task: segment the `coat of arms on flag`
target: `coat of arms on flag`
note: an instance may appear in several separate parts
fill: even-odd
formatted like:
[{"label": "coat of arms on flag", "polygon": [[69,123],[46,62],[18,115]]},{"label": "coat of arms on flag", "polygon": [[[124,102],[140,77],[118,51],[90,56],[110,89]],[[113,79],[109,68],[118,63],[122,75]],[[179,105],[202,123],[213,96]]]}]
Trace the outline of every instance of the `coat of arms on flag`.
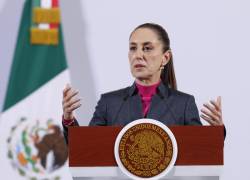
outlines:
[{"label": "coat of arms on flag", "polygon": [[43,176],[43,178],[55,179],[59,180],[61,175],[54,171],[62,167],[67,160],[68,154],[68,150],[59,126],[53,123],[53,120],[50,119],[46,121],[30,121],[26,118],[22,117],[11,129],[9,136],[7,139],[8,149],[8,156],[14,169],[18,171],[21,176],[27,177],[31,179],[39,179],[39,176]]}]

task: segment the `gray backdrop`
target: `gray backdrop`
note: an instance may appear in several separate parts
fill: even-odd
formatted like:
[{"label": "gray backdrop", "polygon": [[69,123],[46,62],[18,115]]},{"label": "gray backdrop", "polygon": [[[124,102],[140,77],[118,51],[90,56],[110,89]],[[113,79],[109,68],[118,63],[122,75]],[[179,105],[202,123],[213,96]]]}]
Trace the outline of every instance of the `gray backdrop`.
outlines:
[{"label": "gray backdrop", "polygon": [[[102,93],[130,85],[133,81],[129,70],[127,54],[128,48],[128,38],[131,31],[138,25],[145,22],[155,22],[164,26],[169,33],[174,56],[174,60],[179,90],[195,95],[198,107],[201,108],[203,103],[218,95],[222,95],[223,116],[227,129],[227,137],[225,143],[225,165],[221,180],[249,179],[248,170],[250,159],[250,143],[249,139],[250,113],[249,109],[250,89],[249,77],[250,57],[249,49],[250,35],[249,11],[250,1],[244,0],[216,0],[202,1],[196,0],[182,1],[178,0],[174,1],[160,0],[155,1],[135,0],[118,1],[114,0],[99,1],[95,0],[70,1],[66,0],[61,0],[62,16],[66,52],[71,72],[72,85],[79,90],[83,100],[83,105],[78,111],[77,116],[83,126],[87,124],[94,110],[94,106]],[[19,24],[23,0],[0,0],[0,108],[2,105],[4,97]]]}]

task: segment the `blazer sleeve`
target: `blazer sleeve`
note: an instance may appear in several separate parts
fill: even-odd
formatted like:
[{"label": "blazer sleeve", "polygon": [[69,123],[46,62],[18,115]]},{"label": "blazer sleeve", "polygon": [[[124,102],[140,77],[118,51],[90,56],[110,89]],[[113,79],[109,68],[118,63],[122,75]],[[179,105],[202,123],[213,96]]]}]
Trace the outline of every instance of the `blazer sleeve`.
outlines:
[{"label": "blazer sleeve", "polygon": [[186,103],[184,116],[185,122],[184,120],[185,125],[202,125],[201,120],[200,122],[199,112],[195,102],[194,96],[190,96],[187,101]]},{"label": "blazer sleeve", "polygon": [[96,109],[95,107],[95,111],[91,120],[89,124],[89,126],[106,126],[107,124],[107,100],[106,100],[104,95],[101,95],[101,97],[97,104]]},{"label": "blazer sleeve", "polygon": [[[66,144],[68,144],[68,126],[65,126],[62,121],[63,131],[63,133]],[[79,124],[77,120],[75,118],[74,120],[74,124],[70,125],[73,126],[79,126]]]}]

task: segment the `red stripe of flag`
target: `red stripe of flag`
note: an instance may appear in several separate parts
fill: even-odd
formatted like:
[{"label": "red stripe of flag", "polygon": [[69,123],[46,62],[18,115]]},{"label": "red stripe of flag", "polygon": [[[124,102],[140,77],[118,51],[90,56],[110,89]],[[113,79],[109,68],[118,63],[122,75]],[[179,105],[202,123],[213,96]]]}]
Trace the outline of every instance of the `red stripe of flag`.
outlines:
[{"label": "red stripe of flag", "polygon": [[[59,5],[59,4],[58,0],[52,0],[52,8],[58,7]],[[58,25],[60,24],[50,24],[50,28],[58,28]]]}]

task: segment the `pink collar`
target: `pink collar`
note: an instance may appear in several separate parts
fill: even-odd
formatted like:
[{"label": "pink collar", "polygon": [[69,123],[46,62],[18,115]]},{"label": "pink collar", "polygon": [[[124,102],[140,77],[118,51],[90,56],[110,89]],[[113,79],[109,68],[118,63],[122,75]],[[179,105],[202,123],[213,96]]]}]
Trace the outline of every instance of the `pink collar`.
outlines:
[{"label": "pink collar", "polygon": [[137,83],[136,82],[136,86],[138,89],[140,96],[145,97],[149,97],[153,96],[156,92],[156,88],[158,87],[161,82],[160,80],[158,83],[148,86],[141,85]]}]

